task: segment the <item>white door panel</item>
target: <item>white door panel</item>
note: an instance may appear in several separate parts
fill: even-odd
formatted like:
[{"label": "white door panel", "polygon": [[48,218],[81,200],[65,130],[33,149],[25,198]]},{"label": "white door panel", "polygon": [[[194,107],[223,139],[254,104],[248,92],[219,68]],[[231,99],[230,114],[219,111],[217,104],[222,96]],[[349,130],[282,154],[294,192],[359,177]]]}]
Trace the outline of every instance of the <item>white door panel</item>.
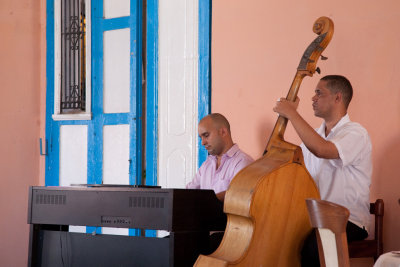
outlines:
[{"label": "white door panel", "polygon": [[129,184],[129,144],[130,146],[129,137],[129,125],[108,125],[103,127],[103,184]]},{"label": "white door panel", "polygon": [[104,50],[103,54],[104,58],[103,65],[104,63],[103,104],[104,113],[126,113],[130,111],[130,34],[130,28],[121,29],[104,32]]},{"label": "white door panel", "polygon": [[62,125],[60,129],[60,186],[69,186],[72,184],[87,184],[87,125]]}]

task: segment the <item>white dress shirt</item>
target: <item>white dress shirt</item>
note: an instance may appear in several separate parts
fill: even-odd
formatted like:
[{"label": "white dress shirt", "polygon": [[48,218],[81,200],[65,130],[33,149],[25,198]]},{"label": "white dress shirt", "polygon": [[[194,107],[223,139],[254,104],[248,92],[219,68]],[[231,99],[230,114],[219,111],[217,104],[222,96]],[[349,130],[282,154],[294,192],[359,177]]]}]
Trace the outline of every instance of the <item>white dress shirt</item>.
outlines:
[{"label": "white dress shirt", "polygon": [[346,207],[350,212],[349,220],[360,227],[369,230],[370,212],[369,214],[370,198],[370,192],[369,188],[371,183],[372,168],[371,153],[372,145],[368,133],[360,124],[350,121],[349,116],[346,114],[335,126],[327,136],[325,136],[325,122],[316,130],[319,135],[325,139],[335,144],[339,154],[340,159],[330,159],[318,158],[307,149],[304,144],[301,144],[306,167],[315,181],[320,192],[321,199],[333,202]]}]

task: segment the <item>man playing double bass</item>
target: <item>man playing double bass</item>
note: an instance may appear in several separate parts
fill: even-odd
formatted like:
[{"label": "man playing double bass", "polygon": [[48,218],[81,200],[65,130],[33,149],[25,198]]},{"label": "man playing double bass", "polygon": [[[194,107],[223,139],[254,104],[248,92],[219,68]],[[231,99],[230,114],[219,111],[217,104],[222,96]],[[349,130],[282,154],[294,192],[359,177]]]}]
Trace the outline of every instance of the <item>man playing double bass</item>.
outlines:
[{"label": "man playing double bass", "polygon": [[[369,188],[371,181],[372,168],[371,155],[371,143],[368,133],[360,124],[350,121],[347,110],[353,94],[351,83],[344,77],[339,75],[329,75],[322,78],[316,86],[315,94],[312,98],[312,104],[314,115],[324,120],[321,126],[315,130],[308,124],[296,110],[299,102],[298,97],[294,103],[282,97],[273,109],[277,113],[291,121],[293,126],[303,143],[301,145],[306,166],[317,185],[322,199],[342,205],[349,209],[350,215],[346,230],[348,242],[365,239],[368,235],[369,219]],[[302,266],[319,266],[318,250],[315,233],[313,231],[305,241],[302,251]]]}]

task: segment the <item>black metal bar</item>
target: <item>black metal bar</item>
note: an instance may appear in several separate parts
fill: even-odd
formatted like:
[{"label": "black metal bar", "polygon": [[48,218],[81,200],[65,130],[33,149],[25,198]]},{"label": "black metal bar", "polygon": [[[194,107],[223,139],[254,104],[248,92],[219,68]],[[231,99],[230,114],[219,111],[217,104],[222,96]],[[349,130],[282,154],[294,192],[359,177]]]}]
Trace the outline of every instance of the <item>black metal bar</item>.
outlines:
[{"label": "black metal bar", "polygon": [[78,46],[77,53],[78,54],[77,57],[78,64],[77,65],[78,69],[77,74],[77,89],[76,93],[77,101],[76,100],[77,109],[80,109],[81,107],[81,96],[80,92],[81,88],[80,83],[81,85],[81,59],[82,61],[81,54],[82,43],[81,40],[81,28],[82,26],[81,21],[81,17],[80,0],[77,0],[77,17],[78,29],[77,38],[78,38],[77,42]]},{"label": "black metal bar", "polygon": [[81,89],[81,108],[82,110],[86,110],[86,59],[86,8],[85,1],[82,1],[82,12],[82,45],[81,49],[82,53],[82,62]]},{"label": "black metal bar", "polygon": [[76,8],[75,6],[76,0],[72,0],[72,21],[71,25],[72,53],[72,67],[73,65],[72,85],[70,93],[70,99],[72,103],[72,108],[76,108],[75,102],[76,94],[75,96],[76,76],[76,49]]},{"label": "black metal bar", "polygon": [[81,57],[82,64],[82,68],[81,73],[82,71],[81,80],[81,91],[80,89],[81,95],[81,108],[82,110],[86,110],[85,100],[86,86],[86,80],[85,82],[86,74],[86,24],[86,18],[85,1],[83,0],[81,2],[81,10],[82,14],[81,18],[82,20],[81,24],[82,38],[81,44],[82,58]]},{"label": "black metal bar", "polygon": [[61,1],[61,16],[62,14],[61,21],[60,29],[61,31],[61,80],[60,101],[60,111],[62,114],[63,106],[63,100],[65,96],[65,93],[64,93],[66,85],[66,78],[65,74],[66,70],[66,41],[66,37],[65,33],[66,31],[64,27],[65,27],[65,20],[66,14],[65,1]]},{"label": "black metal bar", "polygon": [[69,71],[68,88],[66,88],[66,92],[68,92],[68,96],[66,98],[67,102],[70,98],[70,91],[72,76],[71,64],[72,62],[72,54],[71,50],[72,48],[72,44],[71,25],[71,5],[72,5],[71,1],[69,1],[68,6],[69,10],[68,14],[68,18],[69,20],[67,25],[68,25],[69,47],[68,52],[69,64],[68,73]]}]

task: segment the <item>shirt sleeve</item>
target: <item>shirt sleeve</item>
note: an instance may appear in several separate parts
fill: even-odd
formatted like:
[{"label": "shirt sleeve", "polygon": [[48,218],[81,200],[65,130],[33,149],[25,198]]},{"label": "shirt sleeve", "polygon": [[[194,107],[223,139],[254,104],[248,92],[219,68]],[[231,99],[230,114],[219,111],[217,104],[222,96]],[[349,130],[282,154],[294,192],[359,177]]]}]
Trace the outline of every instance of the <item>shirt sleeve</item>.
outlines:
[{"label": "shirt sleeve", "polygon": [[337,136],[330,141],[335,144],[339,154],[340,161],[336,160],[333,162],[337,163],[341,162],[341,166],[345,166],[353,164],[359,157],[361,152],[369,144],[368,140],[369,140],[367,133],[358,129],[353,129],[353,130],[345,132]]},{"label": "shirt sleeve", "polygon": [[186,189],[200,189],[200,180],[202,168],[199,168],[198,172],[195,175],[191,182],[190,182],[186,185]]}]

